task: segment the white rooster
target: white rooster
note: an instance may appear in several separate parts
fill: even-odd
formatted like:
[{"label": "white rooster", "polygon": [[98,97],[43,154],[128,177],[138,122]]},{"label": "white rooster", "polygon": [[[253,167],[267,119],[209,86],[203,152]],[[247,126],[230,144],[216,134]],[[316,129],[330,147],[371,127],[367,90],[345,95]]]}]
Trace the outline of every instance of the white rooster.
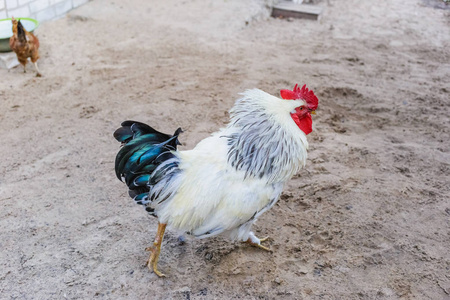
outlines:
[{"label": "white rooster", "polygon": [[227,235],[233,240],[245,241],[255,246],[269,250],[260,244],[264,239],[257,238],[251,230],[252,225],[260,215],[269,209],[277,202],[285,183],[305,165],[308,145],[306,137],[312,130],[312,117],[318,105],[318,98],[304,86],[300,89],[296,84],[293,90],[280,90],[281,99],[257,89],[246,90],[230,111],[231,120],[227,126],[201,141],[194,149],[186,151],[177,151],[178,135],[182,132],[179,128],[173,136],[161,133],[143,123],[132,121],[122,122],[122,127],[115,131],[114,137],[124,145],[117,155],[115,163],[116,176],[128,184],[130,196],[159,220],[158,230],[153,247],[147,248],[151,252],[147,265],[157,276],[164,276],[157,267],[164,232],[167,225],[175,230],[201,238],[210,237],[220,234]]}]

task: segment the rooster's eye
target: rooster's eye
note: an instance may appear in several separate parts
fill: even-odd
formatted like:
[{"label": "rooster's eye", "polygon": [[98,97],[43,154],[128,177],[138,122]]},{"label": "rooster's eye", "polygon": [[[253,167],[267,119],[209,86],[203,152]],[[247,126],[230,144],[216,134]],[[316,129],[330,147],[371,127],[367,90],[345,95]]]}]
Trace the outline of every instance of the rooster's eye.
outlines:
[{"label": "rooster's eye", "polygon": [[303,110],[303,107],[300,107],[300,110]]}]

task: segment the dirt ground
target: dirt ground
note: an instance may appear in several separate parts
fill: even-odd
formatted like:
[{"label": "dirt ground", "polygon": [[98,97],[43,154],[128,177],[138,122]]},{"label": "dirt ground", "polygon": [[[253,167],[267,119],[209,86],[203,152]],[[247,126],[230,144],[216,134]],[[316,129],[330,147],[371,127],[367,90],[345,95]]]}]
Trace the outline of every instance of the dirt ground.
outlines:
[{"label": "dirt ground", "polygon": [[[25,75],[20,68],[0,71],[0,216],[0,299],[450,299],[450,98],[450,10],[439,0],[318,1],[326,9],[320,21],[271,19],[263,2],[231,0],[223,1],[204,0],[128,1],[95,0],[71,12],[67,17],[42,24],[36,32],[41,41],[40,67],[44,77],[36,79],[32,66]],[[113,161],[120,146],[111,135],[124,119],[140,120],[170,134],[179,126],[184,129],[182,149],[191,149],[196,143],[227,123],[227,113],[242,90],[256,87],[278,96],[279,90],[296,85],[305,83],[318,94],[320,101],[313,125],[307,167],[291,180],[277,205],[258,220],[255,231],[259,237],[270,236],[271,253],[219,238],[201,240],[189,239],[181,245],[173,231],[166,232],[159,268],[169,276],[162,280],[143,266],[149,254],[144,250],[153,240],[158,222],[128,198],[126,186],[115,178]]]}]

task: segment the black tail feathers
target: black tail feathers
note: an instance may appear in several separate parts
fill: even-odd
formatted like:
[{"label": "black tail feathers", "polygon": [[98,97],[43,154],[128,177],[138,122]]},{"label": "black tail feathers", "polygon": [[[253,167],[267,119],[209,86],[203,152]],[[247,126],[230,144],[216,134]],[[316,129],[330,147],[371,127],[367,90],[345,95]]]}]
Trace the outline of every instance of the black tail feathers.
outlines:
[{"label": "black tail feathers", "polygon": [[[128,142],[134,138],[147,134],[154,134],[158,135],[161,140],[166,140],[172,137],[172,136],[160,132],[148,125],[140,122],[128,120],[121,123],[121,127],[114,132],[114,137],[120,142],[124,144]],[[178,136],[179,134],[183,132],[181,128],[178,128],[174,134],[174,136]],[[177,141],[178,146],[182,144]]]},{"label": "black tail feathers", "polygon": [[24,28],[22,24],[19,19],[18,24],[17,28],[18,30],[17,32],[19,41],[24,42],[26,42],[26,34]]},{"label": "black tail feathers", "polygon": [[163,162],[174,157],[173,151],[177,151],[177,145],[181,145],[178,139],[179,134],[183,132],[180,127],[176,130],[173,136],[159,132],[150,126],[146,124],[134,121],[126,121],[121,124],[121,127],[114,132],[114,136],[117,141],[121,142],[123,146],[118,153],[116,157],[115,166],[116,175],[120,180],[124,180],[130,190],[128,194],[139,204],[148,204],[148,193],[150,188],[148,183],[151,179],[153,171]]}]

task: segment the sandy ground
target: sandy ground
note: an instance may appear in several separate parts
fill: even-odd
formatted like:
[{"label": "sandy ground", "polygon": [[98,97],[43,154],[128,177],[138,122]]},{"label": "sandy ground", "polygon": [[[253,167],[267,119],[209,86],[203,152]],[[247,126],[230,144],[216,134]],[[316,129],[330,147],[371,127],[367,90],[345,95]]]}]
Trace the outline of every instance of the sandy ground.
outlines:
[{"label": "sandy ground", "polygon": [[[44,78],[36,78],[32,68],[25,75],[20,68],[0,71],[0,206],[0,299],[450,299],[450,169],[449,140],[450,116],[450,11],[438,1],[327,1],[317,3],[327,8],[321,21],[270,19],[263,4],[256,0],[200,1],[119,1],[95,0],[72,12],[67,18],[42,24],[37,33],[41,41],[40,65]],[[141,120],[170,133],[180,125],[185,131],[181,139],[186,150],[228,122],[227,112],[243,89],[257,87],[276,95],[282,88],[292,88],[295,83],[307,83],[320,97],[320,105],[314,120],[307,167],[289,183],[278,204],[261,218],[255,228],[258,236],[269,236],[274,254],[223,239],[189,240],[182,246],[173,232],[167,232],[159,266],[169,277],[160,280],[144,266],[148,253],[144,251],[154,237],[157,222],[127,196],[127,188],[115,178],[113,161],[119,146],[111,134],[125,119]]]}]

